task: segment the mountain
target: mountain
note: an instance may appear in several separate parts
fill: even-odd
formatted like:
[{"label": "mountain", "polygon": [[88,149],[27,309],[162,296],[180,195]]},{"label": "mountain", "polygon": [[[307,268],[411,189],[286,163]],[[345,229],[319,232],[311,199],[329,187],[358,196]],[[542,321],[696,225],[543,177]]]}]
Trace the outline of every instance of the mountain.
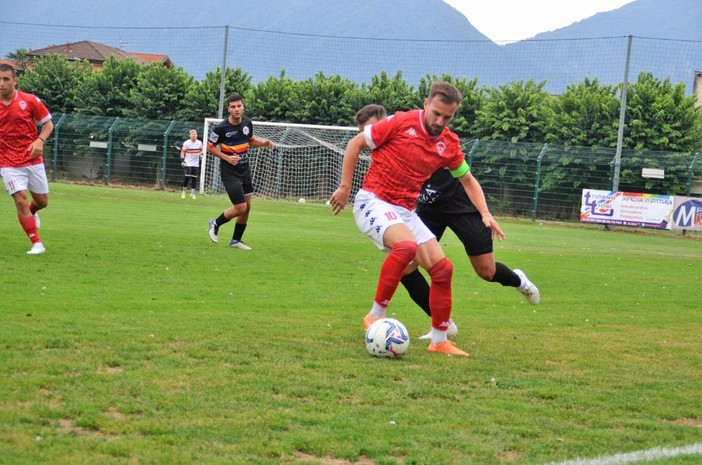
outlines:
[{"label": "mountain", "polygon": [[587,77],[596,77],[603,82],[617,84],[622,81],[628,35],[635,35],[631,81],[641,69],[689,83],[694,70],[702,68],[702,48],[699,43],[687,42],[701,40],[697,26],[702,22],[702,0],[637,0],[617,10],[599,14],[562,29],[538,35],[533,39],[499,47],[475,29],[462,14],[440,0],[258,0],[254,2],[233,2],[225,0],[202,0],[194,4],[188,0],[119,0],[42,2],[38,0],[3,0],[0,52],[3,56],[20,48],[33,49],[83,40],[98,41],[127,51],[166,54],[176,64],[198,79],[222,65],[225,24],[227,28],[227,67],[241,67],[257,82],[284,72],[291,79],[305,79],[320,71],[327,75],[339,75],[357,82],[366,82],[384,70],[391,75],[400,70],[410,85],[416,85],[421,77],[446,73],[456,77],[478,78],[479,84],[491,87],[520,80],[547,81],[547,91],[561,93],[567,85]]},{"label": "mountain", "polygon": [[536,35],[533,39],[552,40],[558,40],[620,36],[626,36],[630,35],[640,37],[685,40],[702,40],[702,30],[700,26],[702,19],[702,2],[695,0],[637,0],[615,10],[596,14],[591,17],[555,31],[547,32]]}]

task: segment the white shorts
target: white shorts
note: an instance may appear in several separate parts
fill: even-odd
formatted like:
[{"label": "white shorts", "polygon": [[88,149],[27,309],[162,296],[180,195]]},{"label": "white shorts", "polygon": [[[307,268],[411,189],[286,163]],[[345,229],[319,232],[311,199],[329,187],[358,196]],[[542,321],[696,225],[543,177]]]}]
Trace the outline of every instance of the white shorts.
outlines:
[{"label": "white shorts", "polygon": [[16,168],[4,168],[0,169],[0,175],[2,176],[5,187],[8,193],[12,195],[18,192],[27,190],[34,194],[49,194],[49,186],[44,165],[40,163],[38,164]]},{"label": "white shorts", "polygon": [[358,228],[381,250],[388,252],[383,240],[384,234],[387,228],[395,224],[404,224],[414,236],[418,244],[422,244],[430,240],[435,239],[435,235],[428,229],[415,212],[399,206],[391,204],[380,199],[373,193],[361,189],[355,196],[353,214]]}]

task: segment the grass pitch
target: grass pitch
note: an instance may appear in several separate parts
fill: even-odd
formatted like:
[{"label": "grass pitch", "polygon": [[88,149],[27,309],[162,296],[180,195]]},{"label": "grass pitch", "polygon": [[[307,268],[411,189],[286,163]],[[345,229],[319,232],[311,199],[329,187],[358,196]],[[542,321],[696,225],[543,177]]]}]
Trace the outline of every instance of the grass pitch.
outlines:
[{"label": "grass pitch", "polygon": [[[219,245],[209,242],[206,224],[229,204],[223,197],[180,198],[179,193],[53,184],[49,208],[41,213],[46,256],[26,256],[29,243],[17,222],[11,200],[0,202],[0,254],[3,263],[0,325],[0,464],[428,464],[535,465],[659,448],[674,448],[702,442],[702,318],[700,307],[702,240],[663,234],[638,234],[587,227],[501,220],[508,239],[496,245],[496,258],[512,268],[522,268],[541,291],[542,303],[532,308],[515,290],[482,281],[474,275],[461,245],[449,231],[441,242],[454,264],[454,317],[460,328],[455,343],[472,355],[466,359],[426,352],[426,343],[415,339],[429,328],[429,320],[399,288],[390,311],[406,325],[413,339],[408,354],[401,360],[375,359],[364,352],[362,318],[369,308],[383,255],[356,229],[349,210],[336,217],[322,204],[255,200],[245,241],[255,249],[249,252],[228,248],[232,223],[221,229]],[[688,465],[702,461],[694,454],[650,461],[658,465]]]}]

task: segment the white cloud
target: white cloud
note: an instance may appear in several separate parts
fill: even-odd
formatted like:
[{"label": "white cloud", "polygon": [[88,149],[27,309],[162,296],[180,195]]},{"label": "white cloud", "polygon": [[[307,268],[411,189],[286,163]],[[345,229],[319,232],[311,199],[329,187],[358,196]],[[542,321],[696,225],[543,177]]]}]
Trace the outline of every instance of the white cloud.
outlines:
[{"label": "white cloud", "polygon": [[589,17],[599,12],[611,11],[634,1],[635,0],[443,0],[467,17],[471,24],[482,33],[492,40],[498,43],[508,43],[532,37],[538,33],[550,31],[567,26],[573,23]]}]

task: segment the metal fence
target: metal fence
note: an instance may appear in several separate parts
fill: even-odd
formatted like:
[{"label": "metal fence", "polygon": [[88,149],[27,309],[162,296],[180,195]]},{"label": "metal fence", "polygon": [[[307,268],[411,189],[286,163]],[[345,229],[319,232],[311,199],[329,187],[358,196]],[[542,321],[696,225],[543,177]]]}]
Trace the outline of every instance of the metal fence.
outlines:
[{"label": "metal fence", "polygon": [[[183,175],[178,149],[188,137],[188,130],[195,128],[202,139],[202,122],[156,121],[67,114],[55,116],[55,129],[46,146],[51,148],[44,156],[50,180],[57,181],[98,183],[108,185],[129,185],[160,189],[175,189],[182,185]],[[492,210],[499,215],[537,219],[578,220],[582,188],[609,190],[613,188],[615,149],[488,141],[465,141],[464,148],[472,171],[483,187]],[[619,185],[618,190],[626,192],[696,196],[702,195],[702,163],[698,163],[701,153],[658,152],[625,150],[621,154]],[[327,150],[329,170],[306,170],[298,176],[282,176],[274,170],[260,170],[254,174],[256,195],[274,198],[290,198],[289,192],[304,193],[309,201],[326,201],[338,182],[344,145],[340,141],[336,150]],[[251,162],[254,167],[276,164],[269,158],[291,156],[287,151],[271,152],[253,149]],[[320,153],[316,148],[301,145],[294,155],[301,166],[310,166],[319,161]],[[359,163],[356,184],[360,182],[368,163]],[[281,144],[290,144],[289,140],[275,140],[279,131],[264,135]],[[278,188],[269,188],[277,183],[286,183]],[[348,128],[351,137],[356,129]]]}]

